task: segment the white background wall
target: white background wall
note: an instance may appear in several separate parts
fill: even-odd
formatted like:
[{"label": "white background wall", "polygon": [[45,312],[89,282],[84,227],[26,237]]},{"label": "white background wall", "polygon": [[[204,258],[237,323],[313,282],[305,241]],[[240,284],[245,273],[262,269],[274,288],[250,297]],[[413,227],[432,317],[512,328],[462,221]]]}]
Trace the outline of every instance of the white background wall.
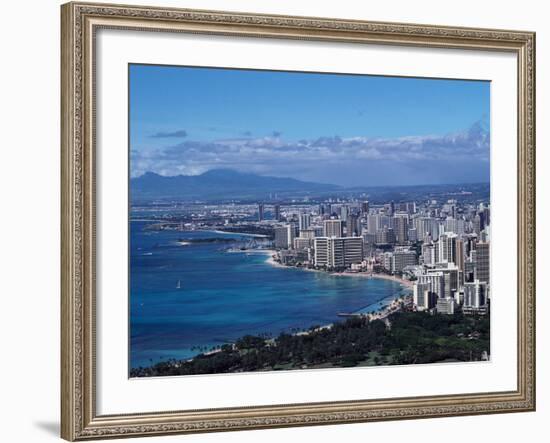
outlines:
[{"label": "white background wall", "polygon": [[[7,442],[44,442],[57,440],[59,423],[59,92],[59,0],[29,0],[24,2],[7,2],[2,5],[0,89],[0,385],[1,440]],[[538,328],[538,412],[531,413],[286,429],[154,438],[140,441],[232,442],[329,441],[357,440],[370,441],[444,442],[511,441],[546,441],[546,419],[550,418],[550,358],[547,351],[550,326],[543,316],[550,308],[543,266],[547,260],[542,252],[550,246],[549,230],[544,229],[544,221],[550,210],[547,195],[550,188],[550,175],[545,171],[550,165],[550,132],[546,123],[550,117],[550,31],[547,23],[550,16],[542,1],[474,1],[446,2],[426,0],[396,0],[383,2],[279,0],[248,1],[244,0],[179,0],[127,0],[135,4],[154,4],[168,6],[347,18],[373,20],[530,30],[537,32],[537,104],[538,222]]]}]

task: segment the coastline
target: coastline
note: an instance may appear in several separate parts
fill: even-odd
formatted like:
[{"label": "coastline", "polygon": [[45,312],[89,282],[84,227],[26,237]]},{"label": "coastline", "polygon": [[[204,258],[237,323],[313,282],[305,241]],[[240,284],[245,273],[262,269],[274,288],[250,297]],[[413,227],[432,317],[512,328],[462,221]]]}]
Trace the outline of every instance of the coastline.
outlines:
[{"label": "coastline", "polygon": [[[324,273],[332,276],[341,277],[352,277],[382,279],[395,282],[400,284],[404,290],[411,291],[414,282],[395,276],[384,274],[377,274],[370,272],[358,272],[354,273],[348,272],[337,272],[333,273],[322,270],[302,267],[286,266],[275,260],[276,250],[270,249],[252,249],[250,250],[235,251],[246,253],[257,253],[267,255],[265,262],[274,267],[290,269],[298,269],[304,271]],[[410,292],[404,295],[395,294],[380,300],[372,304],[381,304],[382,306],[374,312],[363,312],[368,307],[364,307],[357,311],[351,312],[349,316],[363,316],[369,318],[369,320],[384,319],[393,313],[401,310],[401,303],[413,298]],[[318,329],[332,328],[332,324],[321,325]],[[306,334],[310,331],[303,331],[295,334]]]},{"label": "coastline", "polygon": [[[391,295],[387,296],[368,305],[347,313],[338,313],[341,318],[330,323],[322,324],[315,329],[298,331],[290,333],[290,335],[299,336],[308,335],[323,330],[331,330],[335,324],[339,324],[344,322],[349,318],[364,318],[370,321],[381,320],[389,324],[387,318],[392,314],[402,310],[402,303],[406,301],[410,294],[403,297],[399,292],[395,292]],[[345,272],[333,273],[318,269],[311,269],[304,267],[286,266],[275,260],[277,251],[273,249],[244,249],[230,252],[263,255],[265,256],[265,263],[278,268],[294,269],[327,274],[328,276],[343,277],[379,278],[393,281],[401,284],[402,288],[408,288],[402,279],[393,276],[372,274],[367,272],[359,273],[347,273]],[[206,351],[192,357],[182,359],[182,361],[190,362],[201,356],[208,356],[217,354],[221,352],[221,348]],[[266,342],[275,343],[276,337],[266,339]],[[183,247],[185,242],[179,242]]]},{"label": "coastline", "polygon": [[[305,271],[326,273],[326,274],[339,277],[355,277],[380,279],[392,281],[400,284],[405,290],[411,290],[413,286],[413,281],[403,279],[397,276],[393,276],[385,274],[377,274],[370,272],[355,272],[357,273],[345,272],[332,273],[321,270],[284,265],[273,259],[277,251],[273,250],[262,250],[260,251],[269,254],[265,262],[275,267],[293,269],[300,269]],[[356,316],[368,318],[370,321],[375,320],[385,320],[389,315],[402,310],[401,304],[411,298],[413,294],[409,293],[404,296],[396,294],[378,301],[377,303],[382,304],[380,308],[374,312],[362,312],[366,307],[354,312],[350,313],[350,317]],[[321,326],[314,331],[329,329],[334,325],[332,323]],[[313,331],[301,331],[292,335],[306,335]]]},{"label": "coastline", "polygon": [[268,236],[263,234],[243,233],[239,232],[225,231],[219,230],[203,229],[199,231],[208,232],[212,232],[218,234],[230,234],[243,236],[247,236],[257,238],[268,238]]},{"label": "coastline", "polygon": [[328,272],[323,270],[292,266],[287,266],[282,264],[275,260],[273,256],[276,254],[276,250],[261,250],[269,253],[269,257],[265,261],[273,266],[283,268],[302,269],[300,270],[315,272],[320,272],[339,277],[351,277],[368,278],[383,279],[396,282],[400,284],[407,289],[412,289],[414,283],[413,281],[404,279],[397,276],[383,274],[379,274],[371,272]]}]

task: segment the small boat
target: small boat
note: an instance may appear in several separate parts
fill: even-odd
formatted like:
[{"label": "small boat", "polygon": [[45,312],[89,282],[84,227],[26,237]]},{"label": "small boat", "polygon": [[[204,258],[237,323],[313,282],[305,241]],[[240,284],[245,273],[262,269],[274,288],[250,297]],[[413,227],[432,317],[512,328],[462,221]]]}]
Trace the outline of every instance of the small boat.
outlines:
[{"label": "small boat", "polygon": [[181,280],[178,280],[176,287],[176,289],[181,289]]}]

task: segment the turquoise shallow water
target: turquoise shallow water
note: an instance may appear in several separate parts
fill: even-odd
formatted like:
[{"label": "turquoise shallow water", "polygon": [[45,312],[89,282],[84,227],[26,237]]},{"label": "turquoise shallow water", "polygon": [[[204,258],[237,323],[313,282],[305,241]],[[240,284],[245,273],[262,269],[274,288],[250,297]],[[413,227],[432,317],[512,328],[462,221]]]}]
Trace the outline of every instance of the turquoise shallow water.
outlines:
[{"label": "turquoise shallow water", "polygon": [[[278,334],[341,320],[336,313],[377,310],[404,291],[400,284],[388,280],[332,276],[324,273],[277,267],[265,262],[268,256],[262,253],[225,252],[226,243],[198,243],[182,246],[177,240],[185,239],[230,236],[239,242],[243,236],[210,232],[144,231],[146,222],[131,222],[130,263],[131,267],[130,290],[130,367],[144,366],[169,358],[188,358],[214,346],[230,342],[246,334]],[[179,280],[182,288],[176,288]]]}]

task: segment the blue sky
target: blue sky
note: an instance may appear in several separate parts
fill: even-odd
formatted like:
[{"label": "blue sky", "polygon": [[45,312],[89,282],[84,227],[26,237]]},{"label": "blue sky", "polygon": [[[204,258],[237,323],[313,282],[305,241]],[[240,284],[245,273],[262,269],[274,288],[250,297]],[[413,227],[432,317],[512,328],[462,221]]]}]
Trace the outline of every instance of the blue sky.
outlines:
[{"label": "blue sky", "polygon": [[490,86],[489,82],[348,75],[130,65],[130,123],[131,175],[136,177],[150,170],[165,175],[196,175],[211,169],[227,168],[256,173],[353,186],[478,182],[489,181],[489,118]]}]

